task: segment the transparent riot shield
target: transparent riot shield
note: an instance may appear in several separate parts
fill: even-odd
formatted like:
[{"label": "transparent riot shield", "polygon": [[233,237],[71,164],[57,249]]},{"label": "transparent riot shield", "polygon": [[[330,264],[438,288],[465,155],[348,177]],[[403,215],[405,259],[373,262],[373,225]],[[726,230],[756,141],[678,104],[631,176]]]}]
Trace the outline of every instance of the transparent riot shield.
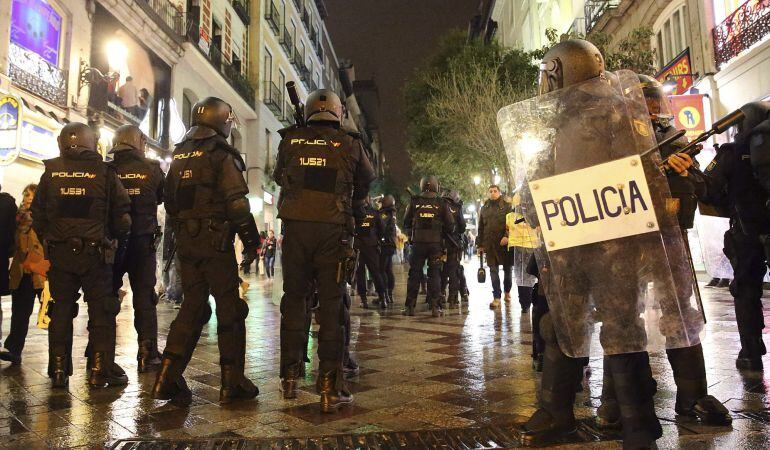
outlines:
[{"label": "transparent riot shield", "polygon": [[646,104],[636,74],[623,71],[505,107],[498,114],[498,121],[512,173],[523,171],[527,180],[522,190],[522,210],[529,224],[537,228],[541,244],[535,251],[541,278],[561,349],[571,357],[589,356],[593,332],[598,329],[601,346],[606,355],[645,351],[653,347],[679,348],[699,344],[703,321],[701,308],[693,292],[693,275],[664,173],[659,168],[660,156],[657,151],[645,152],[655,144]]}]

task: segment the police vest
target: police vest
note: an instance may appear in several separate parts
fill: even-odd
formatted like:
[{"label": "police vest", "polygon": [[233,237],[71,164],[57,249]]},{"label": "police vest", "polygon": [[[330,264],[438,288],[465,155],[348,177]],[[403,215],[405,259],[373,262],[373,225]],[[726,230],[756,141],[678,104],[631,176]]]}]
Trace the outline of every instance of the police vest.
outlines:
[{"label": "police vest", "polygon": [[384,229],[384,245],[391,247],[395,247],[396,243],[396,234],[395,213],[392,208],[388,208],[380,211],[380,220],[382,221]]},{"label": "police vest", "polygon": [[377,222],[378,218],[377,212],[372,209],[367,208],[364,216],[360,222],[356,225],[356,241],[369,245],[376,245],[379,243],[378,226]]},{"label": "police vest", "polygon": [[187,140],[176,147],[173,153],[173,158],[166,181],[166,208],[173,217],[180,220],[193,219],[211,219],[226,220],[226,200],[218,189],[218,179],[222,163],[226,155],[226,150],[220,148],[221,137],[213,137],[208,139],[196,140]]},{"label": "police vest", "polygon": [[126,189],[131,200],[131,216],[132,220],[131,235],[135,236],[153,234],[157,226],[157,207],[158,203],[157,192],[159,184],[163,180],[159,179],[160,168],[158,163],[138,155],[130,154],[131,150],[126,150],[115,155],[115,159],[112,164],[122,184]]},{"label": "police vest", "polygon": [[62,241],[72,238],[80,238],[92,242],[100,242],[108,235],[107,226],[109,215],[109,197],[107,175],[109,168],[101,159],[84,160],[59,157],[44,161],[45,169],[43,177],[46,181],[46,201],[45,210],[49,225],[44,239],[54,242]]},{"label": "police vest", "polygon": [[352,214],[352,195],[354,176],[350,161],[352,149],[356,148],[355,138],[342,131],[324,127],[303,127],[290,130],[283,139],[281,151],[284,164],[282,179],[278,180],[282,188],[278,208],[279,212],[278,217],[285,220],[293,220],[341,224],[347,224]]},{"label": "police vest", "polygon": [[412,241],[416,243],[440,243],[442,240],[443,221],[441,216],[442,202],[440,198],[430,198],[418,196],[413,201],[413,206]]}]

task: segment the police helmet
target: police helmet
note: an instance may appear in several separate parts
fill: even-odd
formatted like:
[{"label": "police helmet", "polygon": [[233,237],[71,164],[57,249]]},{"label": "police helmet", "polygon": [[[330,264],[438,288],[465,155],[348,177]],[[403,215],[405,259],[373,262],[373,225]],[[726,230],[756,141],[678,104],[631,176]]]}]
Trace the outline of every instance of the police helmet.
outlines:
[{"label": "police helmet", "polygon": [[196,102],[192,109],[191,122],[192,126],[205,126],[212,129],[225,138],[229,137],[232,127],[234,119],[231,105],[216,97],[208,97]]},{"label": "police helmet", "polygon": [[445,198],[449,199],[449,200],[458,205],[462,202],[459,192],[455,190],[450,190],[445,196]]},{"label": "police helmet", "polygon": [[306,122],[324,122],[322,121],[341,123],[343,116],[343,108],[342,103],[339,97],[334,91],[327,89],[319,89],[310,93],[306,100],[304,108],[304,116]]},{"label": "police helmet", "polygon": [[642,74],[638,74],[640,85],[646,101],[651,120],[655,125],[669,126],[673,118],[673,113],[670,105],[670,101],[668,96],[664,90],[662,84],[656,79],[650,76]]},{"label": "police helmet", "polygon": [[541,95],[600,76],[604,73],[605,67],[603,56],[597,47],[590,42],[580,39],[570,39],[557,44],[548,51],[543,58],[540,65],[539,91]]},{"label": "police helmet", "polygon": [[93,129],[86,124],[79,122],[70,122],[62,128],[57,139],[59,148],[62,152],[79,149],[93,151],[97,151],[97,136]]},{"label": "police helmet", "polygon": [[129,124],[119,127],[116,131],[113,140],[113,147],[110,151],[110,153],[114,153],[125,150],[136,150],[142,152],[144,152],[147,141],[147,138],[138,126]]},{"label": "police helmet", "polygon": [[744,105],[739,109],[744,113],[745,117],[744,120],[738,124],[738,130],[739,136],[736,138],[741,138],[746,134],[754,129],[759,124],[770,118],[770,102],[764,101],[756,101]]},{"label": "police helmet", "polygon": [[384,208],[391,208],[395,206],[395,200],[393,195],[388,194],[383,197],[381,201],[381,207]]},{"label": "police helmet", "polygon": [[428,176],[422,178],[420,182],[420,188],[422,192],[428,191],[437,193],[439,190],[439,182],[435,176]]}]

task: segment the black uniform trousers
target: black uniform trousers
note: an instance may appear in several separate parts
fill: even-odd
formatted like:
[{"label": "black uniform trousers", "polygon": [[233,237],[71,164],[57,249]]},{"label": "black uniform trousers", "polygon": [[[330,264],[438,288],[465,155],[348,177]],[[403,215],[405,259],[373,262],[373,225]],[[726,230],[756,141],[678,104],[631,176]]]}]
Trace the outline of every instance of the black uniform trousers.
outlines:
[{"label": "black uniform trousers", "polygon": [[134,319],[134,326],[140,343],[144,341],[157,342],[157,297],[155,291],[157,261],[153,235],[143,235],[139,236],[132,236],[126,242],[121,243],[114,267],[114,285],[116,294],[122,286],[124,274],[128,274],[133,297]]},{"label": "black uniform trousers", "polygon": [[358,265],[356,273],[356,278],[357,292],[359,296],[365,296],[367,291],[366,277],[367,268],[374,283],[375,289],[378,295],[383,295],[385,291],[383,281],[380,262],[380,250],[378,245],[368,245],[362,244],[357,247],[359,251],[359,256]]},{"label": "black uniform trousers", "polygon": [[462,250],[450,245],[447,249],[447,259],[443,266],[441,292],[444,293],[448,285],[448,299],[449,303],[458,301],[458,294],[462,292],[462,290],[460,275],[461,266]]},{"label": "black uniform trousers", "polygon": [[381,247],[380,260],[380,265],[382,276],[383,287],[389,292],[393,292],[395,285],[395,279],[393,269],[393,258],[395,254],[395,247],[385,245]]},{"label": "black uniform trousers", "polygon": [[742,346],[741,357],[757,357],[764,354],[764,347],[761,343],[762,331],[764,327],[764,322],[761,298],[762,294],[762,285],[767,266],[767,262],[765,252],[758,235],[745,235],[739,227],[732,227],[724,234],[724,252],[730,261],[734,272],[734,278],[730,285],[730,291],[734,299],[736,318]]},{"label": "black uniform trousers", "polygon": [[176,231],[177,249],[184,300],[176,318],[171,325],[163,356],[181,360],[184,368],[188,362],[200,336],[203,327],[209,320],[211,313],[209,302],[209,295],[213,295],[216,305],[218,346],[220,354],[220,365],[232,365],[243,369],[245,362],[245,319],[248,314],[248,305],[240,297],[238,289],[239,285],[238,269],[232,245],[224,251],[217,250],[214,243],[220,241],[222,235],[203,226],[195,226],[196,220],[190,220],[182,223]]},{"label": "black uniform trousers", "polygon": [[427,263],[428,267],[427,274],[427,285],[428,299],[431,304],[440,301],[441,293],[441,277],[443,249],[441,243],[413,243],[410,258],[410,266],[407,287],[406,306],[415,306],[417,296],[419,292],[420,282],[423,276],[423,266]]},{"label": "black uniform trousers", "polygon": [[70,244],[62,242],[49,244],[51,267],[48,274],[49,286],[52,298],[49,308],[49,355],[51,360],[56,356],[65,356],[69,362],[69,371],[71,375],[71,356],[73,333],[73,318],[77,316],[79,292],[82,288],[87,305],[89,320],[89,338],[94,352],[102,352],[113,353],[115,348],[116,324],[116,317],[120,309],[120,303],[114,292],[112,281],[112,265],[105,263],[102,253],[96,246],[86,245],[79,251]]},{"label": "black uniform trousers", "polygon": [[15,355],[21,355],[24,347],[29,325],[29,320],[34,308],[35,299],[40,297],[42,290],[34,288],[31,274],[24,274],[19,285],[16,289],[11,290],[12,303],[11,308],[11,319],[10,332],[5,341],[4,347]]},{"label": "black uniform trousers", "polygon": [[316,320],[319,325],[318,344],[319,371],[325,373],[341,370],[343,361],[345,338],[345,330],[344,279],[337,280],[338,266],[346,254],[342,242],[349,234],[344,225],[303,221],[285,220],[282,258],[284,285],[284,294],[281,304],[281,377],[285,376],[287,368],[302,365],[307,345],[308,321],[307,299],[312,295],[313,279],[317,282],[319,308],[315,310]]}]

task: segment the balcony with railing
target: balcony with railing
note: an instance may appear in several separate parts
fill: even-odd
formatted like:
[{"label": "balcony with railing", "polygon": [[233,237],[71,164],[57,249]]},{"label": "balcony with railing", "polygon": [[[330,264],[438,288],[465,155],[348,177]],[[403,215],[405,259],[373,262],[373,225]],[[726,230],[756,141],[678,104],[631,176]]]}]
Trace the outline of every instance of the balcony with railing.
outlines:
[{"label": "balcony with railing", "polygon": [[180,36],[184,34],[185,26],[185,20],[183,11],[176,5],[168,0],[146,0],[135,3],[142,9],[157,23],[163,27],[169,27],[166,31],[175,36]]},{"label": "balcony with railing", "polygon": [[67,100],[67,72],[51,64],[35,53],[26,50],[10,42],[8,57],[8,75],[14,84],[58,106],[66,106]]},{"label": "balcony with railing", "polygon": [[722,22],[713,29],[714,50],[716,66],[720,67],[761,41],[770,35],[770,0],[748,0],[739,7]]},{"label": "balcony with railing", "polygon": [[310,30],[310,14],[307,8],[302,11],[301,18],[301,20],[303,24],[304,24],[306,29]]},{"label": "balcony with railing", "polygon": [[240,96],[253,108],[255,107],[256,94],[254,87],[245,75],[241,73],[240,67],[229,63],[225,58],[220,49],[217,45],[209,44],[207,50],[201,47],[200,27],[197,18],[188,17],[187,30],[185,36],[201,53]]},{"label": "balcony with railing", "polygon": [[296,70],[299,73],[304,66],[304,57],[295,46],[292,56],[291,61],[291,62],[293,66]]},{"label": "balcony with railing", "polygon": [[622,0],[586,0],[584,8],[585,18],[585,32],[590,33],[604,15],[617,8]]},{"label": "balcony with railing", "polygon": [[280,14],[277,8],[273,2],[270,2],[265,14],[265,19],[268,24],[273,31],[277,36],[280,34],[282,24]]},{"label": "balcony with railing", "polygon": [[284,25],[283,32],[280,38],[280,44],[286,53],[289,58],[291,58],[294,45],[293,38],[288,29]]},{"label": "balcony with railing", "polygon": [[283,101],[279,87],[273,81],[264,81],[263,102],[276,116],[280,118],[281,114]]},{"label": "balcony with railing", "polygon": [[291,126],[294,122],[294,109],[292,104],[288,102],[284,102],[283,112],[281,116],[280,121],[284,126]]},{"label": "balcony with railing", "polygon": [[250,15],[249,11],[250,5],[250,0],[231,0],[231,4],[236,13],[241,19],[245,26],[250,25]]}]

